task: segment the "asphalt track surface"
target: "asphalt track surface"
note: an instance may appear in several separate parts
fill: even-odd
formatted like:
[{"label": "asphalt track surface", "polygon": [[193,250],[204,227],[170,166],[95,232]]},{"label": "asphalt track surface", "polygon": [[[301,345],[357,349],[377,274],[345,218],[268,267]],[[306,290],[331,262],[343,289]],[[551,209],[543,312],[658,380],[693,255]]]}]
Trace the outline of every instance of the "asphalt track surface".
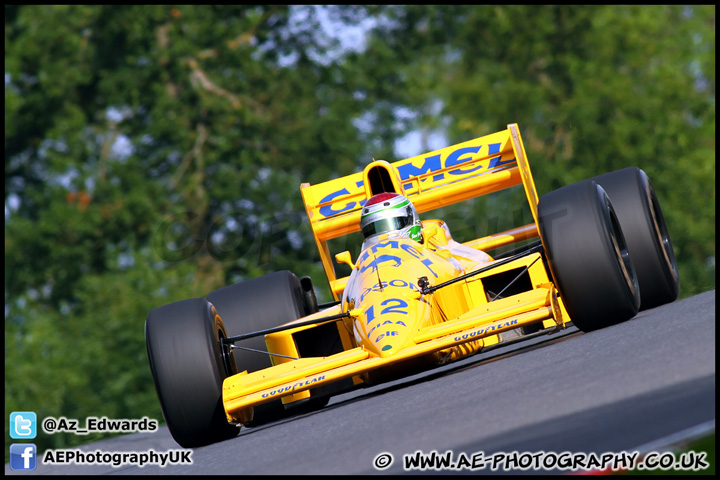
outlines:
[{"label": "asphalt track surface", "polygon": [[[35,472],[12,471],[6,463],[5,474],[114,474],[127,475],[238,474],[319,475],[354,474],[456,473],[452,471],[405,471],[402,458],[419,451],[425,454],[451,452],[452,459],[477,457],[479,451],[487,458],[497,452],[602,453],[632,452],[650,446],[661,451],[672,439],[694,431],[714,431],[715,409],[715,290],[637,314],[628,322],[591,333],[582,333],[574,328],[490,351],[411,377],[334,397],[326,408],[242,431],[236,438],[190,451],[191,464],[166,466],[48,465],[39,461]],[[179,448],[164,426],[155,432],[131,434],[79,447],[82,452],[163,452]],[[394,461],[381,471],[373,465],[380,454],[390,454]],[[464,470],[458,473],[537,473],[532,471],[493,471],[488,468],[477,471]]]}]

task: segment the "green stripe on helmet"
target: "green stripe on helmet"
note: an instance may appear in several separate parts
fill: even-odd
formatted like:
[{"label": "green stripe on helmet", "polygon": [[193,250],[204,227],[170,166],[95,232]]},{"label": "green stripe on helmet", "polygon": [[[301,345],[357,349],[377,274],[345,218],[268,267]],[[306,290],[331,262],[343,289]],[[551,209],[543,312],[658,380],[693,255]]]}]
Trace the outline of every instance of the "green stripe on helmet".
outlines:
[{"label": "green stripe on helmet", "polygon": [[[410,201],[406,198],[403,202],[397,205],[384,207],[383,209],[395,209],[404,207],[409,205]],[[367,216],[372,215],[377,213],[379,212],[371,212],[373,213],[369,213],[365,214],[365,213],[361,214],[361,218]]]}]

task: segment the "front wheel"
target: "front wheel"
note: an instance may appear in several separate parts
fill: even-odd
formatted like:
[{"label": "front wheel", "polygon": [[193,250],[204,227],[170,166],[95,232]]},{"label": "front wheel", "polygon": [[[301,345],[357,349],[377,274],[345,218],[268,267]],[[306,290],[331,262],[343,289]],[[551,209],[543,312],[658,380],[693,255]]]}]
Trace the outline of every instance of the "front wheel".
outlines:
[{"label": "front wheel", "polygon": [[573,323],[581,330],[587,332],[625,321],[638,313],[640,299],[636,273],[618,220],[613,207],[605,191],[595,181],[587,180],[560,188],[541,197],[538,204],[538,220],[540,232],[550,270]]},{"label": "front wheel", "polygon": [[666,224],[659,201],[650,181],[644,171],[636,167],[630,167],[604,174],[593,178],[606,192],[616,211],[628,248],[632,261],[636,268],[641,299],[640,309],[644,310],[674,301],[679,294],[679,278],[675,256]]},{"label": "front wheel", "polygon": [[[273,328],[293,321],[317,310],[317,301],[313,305],[314,293],[308,279],[301,281],[290,271],[279,271],[218,289],[206,295],[207,300],[213,304],[222,318],[229,336],[233,336]],[[264,337],[260,336],[238,342],[238,348],[233,350],[237,371],[255,372],[270,367],[274,364],[267,350]],[[254,407],[253,420],[244,424],[248,426],[258,425],[281,418],[287,413],[280,399]]]},{"label": "front wheel", "polygon": [[220,345],[220,339],[226,336],[224,325],[214,307],[204,299],[198,298],[172,303],[152,310],[148,315],[145,326],[146,347],[151,371],[165,420],[174,439],[185,448],[198,447],[236,436],[240,429],[228,423],[222,401],[222,386],[224,378],[235,373],[235,362],[229,349]]}]

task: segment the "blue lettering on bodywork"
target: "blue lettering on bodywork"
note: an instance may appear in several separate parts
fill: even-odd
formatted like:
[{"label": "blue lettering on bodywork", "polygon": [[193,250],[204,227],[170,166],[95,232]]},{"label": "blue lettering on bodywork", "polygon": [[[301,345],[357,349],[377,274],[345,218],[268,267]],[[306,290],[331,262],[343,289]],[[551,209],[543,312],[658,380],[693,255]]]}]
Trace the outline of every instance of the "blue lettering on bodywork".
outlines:
[{"label": "blue lettering on bodywork", "polygon": [[421,258],[421,254],[411,245],[404,243],[401,248],[416,258],[420,259]]},{"label": "blue lettering on bodywork", "polygon": [[512,319],[514,320],[508,322],[491,324],[490,326],[484,327],[466,334],[456,336],[454,339],[456,341],[466,340],[486,334],[495,330],[504,328],[512,326],[517,324],[517,319]]},{"label": "blue lettering on bodywork", "polygon": [[[401,165],[397,168],[402,181],[409,179],[409,178],[419,176],[427,173],[431,173],[442,169],[441,158],[440,154],[425,158],[422,167],[417,167],[410,163],[403,165]],[[433,177],[433,181],[441,180],[444,176],[442,173]]]},{"label": "blue lettering on bodywork", "polygon": [[359,301],[362,302],[367,295],[372,292],[378,292],[388,287],[403,288],[408,288],[408,287],[412,290],[417,290],[417,287],[411,282],[407,282],[403,280],[399,279],[395,279],[388,282],[381,282],[377,283],[373,286],[365,289],[361,292]]},{"label": "blue lettering on bodywork", "polygon": [[395,262],[395,264],[390,266],[397,267],[401,265],[401,261],[400,257],[395,256],[391,255],[381,255],[376,258],[360,269],[360,273],[364,273],[368,268],[372,268],[372,272],[375,272],[380,264],[387,262]]},{"label": "blue lettering on bodywork", "polygon": [[[459,149],[451,153],[446,160],[446,168],[451,166],[460,165],[465,163],[469,160],[472,160],[472,157],[468,158],[461,158],[461,155],[468,153],[476,153],[480,150],[481,146],[476,147],[468,147]],[[457,169],[447,172],[452,175],[471,173],[478,170],[478,169],[482,168],[482,165],[477,166],[468,170]]]},{"label": "blue lettering on bodywork", "polygon": [[401,321],[395,322],[390,321],[386,321],[382,323],[379,323],[369,330],[367,334],[368,338],[374,331],[374,330],[381,326],[383,326],[387,324],[392,324],[399,325],[405,327],[406,325],[405,323]]},{"label": "blue lettering on bodywork", "polygon": [[278,388],[267,393],[263,393],[261,396],[264,398],[272,397],[272,396],[285,394],[289,392],[295,391],[296,389],[308,386],[323,380],[325,379],[325,375],[321,375],[310,380],[301,381]]},{"label": "blue lettering on bodywork", "polygon": [[360,264],[369,257],[371,253],[373,254],[377,253],[378,249],[385,248],[398,249],[398,240],[390,240],[392,241],[378,243],[372,246],[368,249],[363,252],[358,259],[357,263]]},{"label": "blue lettering on bodywork", "polygon": [[378,338],[376,338],[374,342],[376,343],[380,341],[382,339],[387,336],[397,336],[399,332],[395,331],[389,331],[379,335]]},{"label": "blue lettering on bodywork", "polygon": [[[469,166],[465,169],[457,168],[446,172],[451,175],[462,175],[475,172],[481,169],[484,165],[471,166],[474,155],[482,150],[482,145],[461,147],[449,153],[444,162],[440,154],[431,155],[422,159],[423,163],[419,166],[409,163],[397,167],[402,182],[414,177],[430,174],[442,170],[443,168]],[[365,199],[359,202],[352,201],[337,209],[332,209],[333,205],[325,205],[319,209],[319,214],[324,217],[328,217],[352,210],[365,204]],[[343,188],[326,196],[318,202],[322,204],[336,200],[351,193],[347,188]],[[503,162],[501,155],[491,159],[487,167],[488,171],[499,167],[517,162],[515,158],[509,159]],[[487,156],[500,152],[501,143],[488,144]],[[444,179],[445,173],[440,173],[432,177],[433,182]],[[363,181],[355,182],[358,187],[362,187]]]},{"label": "blue lettering on bodywork", "polygon": [[[328,217],[340,213],[344,212],[351,209],[355,206],[356,202],[347,203],[342,209],[336,210],[332,209],[333,204],[324,206],[319,209],[319,213],[323,216]],[[331,201],[336,198],[342,196],[351,194],[346,188],[342,188],[344,189],[332,193],[323,198],[319,203],[323,203]]]}]

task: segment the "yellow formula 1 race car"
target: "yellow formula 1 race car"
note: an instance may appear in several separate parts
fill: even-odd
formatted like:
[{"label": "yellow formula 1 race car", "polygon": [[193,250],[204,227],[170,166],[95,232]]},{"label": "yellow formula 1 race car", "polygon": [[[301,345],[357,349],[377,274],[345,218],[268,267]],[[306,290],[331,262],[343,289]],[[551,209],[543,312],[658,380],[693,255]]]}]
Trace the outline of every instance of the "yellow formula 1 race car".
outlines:
[{"label": "yellow formula 1 race car", "polygon": [[[149,362],[164,416],[174,440],[186,448],[204,445],[235,436],[242,425],[253,426],[291,413],[324,406],[332,394],[374,384],[471,355],[494,346],[561,330],[572,324],[584,333],[628,320],[639,311],[676,300],[680,284],[672,246],[656,193],[644,171],[634,166],[572,184],[538,197],[518,125],[512,124],[506,130],[398,162],[373,161],[361,172],[315,185],[301,184],[302,196],[334,301],[319,306],[311,280],[284,270],[212,291],[204,298],[184,300],[151,310],[146,320],[145,331]],[[455,241],[443,220],[420,220],[417,214],[521,185],[534,222],[463,243]],[[346,251],[332,255],[327,242],[362,230],[365,239],[356,260]],[[338,279],[333,259],[349,268],[351,273]],[[494,258],[485,252],[508,249]]]}]

